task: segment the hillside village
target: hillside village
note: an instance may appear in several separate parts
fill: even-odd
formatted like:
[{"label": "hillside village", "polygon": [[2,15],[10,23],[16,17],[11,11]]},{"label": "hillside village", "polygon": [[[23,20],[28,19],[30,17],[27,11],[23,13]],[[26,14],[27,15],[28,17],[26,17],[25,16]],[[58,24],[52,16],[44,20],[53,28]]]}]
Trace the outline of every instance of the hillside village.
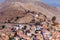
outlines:
[{"label": "hillside village", "polygon": [[[58,8],[52,7],[51,7],[41,2],[38,1],[40,0],[16,0],[18,1],[14,0],[7,0],[3,3],[2,4],[4,5],[0,6],[3,8],[0,8],[0,40],[60,40],[60,22],[59,24],[60,18],[59,20],[60,16],[58,15],[54,15],[57,13],[59,13],[60,10],[56,9]],[[54,12],[55,10],[56,12],[56,13]],[[51,14],[54,13],[55,13],[55,14]],[[41,6],[38,6],[39,5]]]}]

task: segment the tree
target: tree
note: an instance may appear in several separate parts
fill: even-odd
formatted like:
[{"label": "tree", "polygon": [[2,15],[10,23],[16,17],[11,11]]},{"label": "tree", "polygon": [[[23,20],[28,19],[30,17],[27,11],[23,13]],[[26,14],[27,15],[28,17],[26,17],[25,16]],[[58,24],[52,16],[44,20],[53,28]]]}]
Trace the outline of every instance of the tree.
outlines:
[{"label": "tree", "polygon": [[5,28],[5,25],[3,25],[2,28]]},{"label": "tree", "polygon": [[13,40],[14,37],[10,37],[9,35],[9,40]]},{"label": "tree", "polygon": [[16,21],[21,17],[16,17],[15,21]]},{"label": "tree", "polygon": [[56,21],[56,17],[54,15],[52,18],[52,22],[55,22]]}]

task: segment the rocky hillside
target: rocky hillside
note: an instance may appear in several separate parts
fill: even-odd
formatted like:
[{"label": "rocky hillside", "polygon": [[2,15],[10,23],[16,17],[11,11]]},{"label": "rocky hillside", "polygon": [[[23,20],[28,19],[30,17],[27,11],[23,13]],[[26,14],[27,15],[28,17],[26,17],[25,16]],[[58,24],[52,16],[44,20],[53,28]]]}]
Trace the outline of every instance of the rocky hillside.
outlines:
[{"label": "rocky hillside", "polygon": [[[26,23],[25,22],[27,23],[30,22],[33,20],[33,16],[34,14],[32,13],[41,13],[45,15],[49,18],[53,18],[51,17],[56,16],[57,17],[57,21],[60,22],[59,19],[60,21],[59,17],[60,18],[59,14],[60,16],[60,9],[56,7],[53,7],[43,3],[39,0],[6,0],[5,2],[0,5],[0,21],[2,24],[2,22],[4,23],[11,22],[15,23],[19,23],[20,20],[20,23],[24,23],[22,22]],[[28,21],[26,22],[26,19]],[[28,17],[29,18],[27,18],[27,17]]]}]

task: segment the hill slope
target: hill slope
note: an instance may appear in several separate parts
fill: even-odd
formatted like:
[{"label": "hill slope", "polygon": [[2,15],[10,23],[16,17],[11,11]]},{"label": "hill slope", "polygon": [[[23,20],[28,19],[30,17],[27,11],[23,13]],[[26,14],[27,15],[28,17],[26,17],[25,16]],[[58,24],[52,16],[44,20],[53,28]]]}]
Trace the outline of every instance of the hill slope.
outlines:
[{"label": "hill slope", "polygon": [[[59,19],[60,21],[59,17],[60,19],[60,9],[56,7],[49,6],[43,3],[38,0],[32,0],[34,1],[30,0],[7,0],[3,3],[2,3],[1,7],[3,8],[0,8],[0,12],[1,10],[0,15],[0,22],[6,22],[6,21],[11,19],[16,19],[17,16],[22,17],[20,16],[25,16],[26,12],[26,10],[34,11],[38,13],[39,12],[46,15],[48,18],[53,18],[51,17],[56,16],[58,21],[60,22]],[[15,20],[13,20],[13,21],[14,21]]]}]

